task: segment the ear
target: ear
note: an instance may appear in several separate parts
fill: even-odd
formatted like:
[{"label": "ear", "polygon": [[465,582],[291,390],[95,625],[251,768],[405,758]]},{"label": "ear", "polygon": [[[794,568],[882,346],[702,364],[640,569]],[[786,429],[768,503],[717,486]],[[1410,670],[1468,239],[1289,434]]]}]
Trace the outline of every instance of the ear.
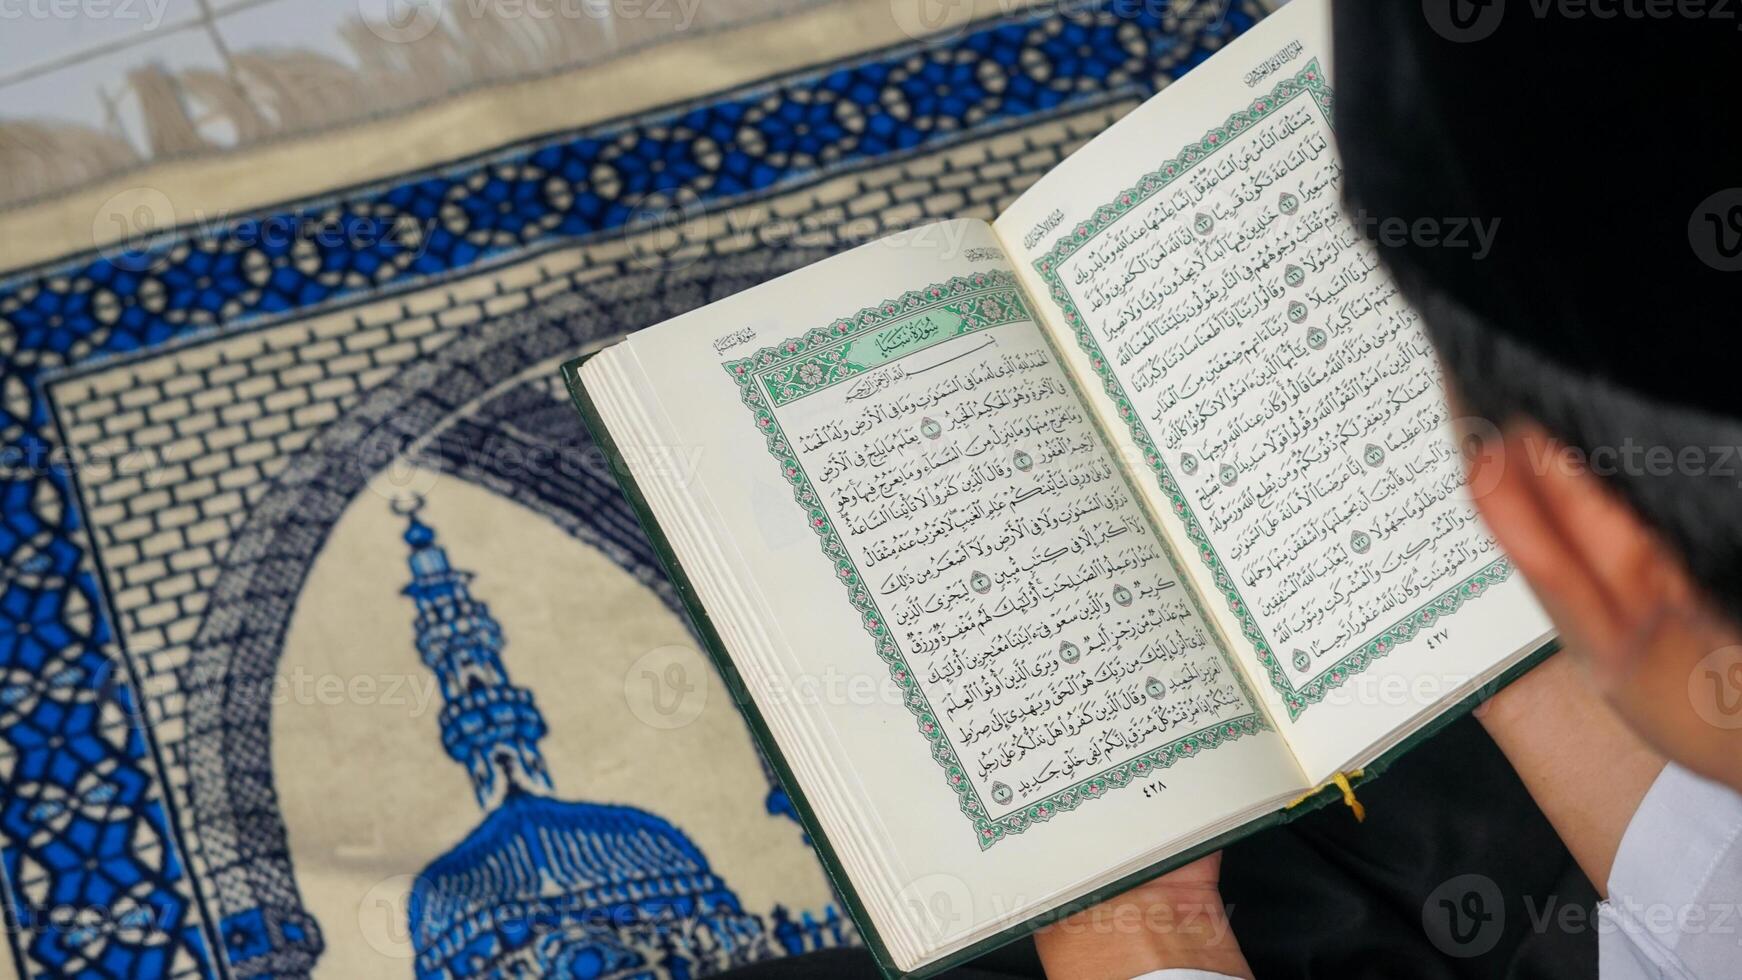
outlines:
[{"label": "ear", "polygon": [[1645,652],[1645,637],[1656,627],[1666,607],[1683,605],[1689,586],[1680,564],[1647,525],[1593,471],[1584,455],[1561,444],[1536,423],[1512,422],[1468,461],[1474,504],[1498,543],[1531,585],[1566,639],[1581,647],[1601,680],[1616,682],[1633,672]]}]

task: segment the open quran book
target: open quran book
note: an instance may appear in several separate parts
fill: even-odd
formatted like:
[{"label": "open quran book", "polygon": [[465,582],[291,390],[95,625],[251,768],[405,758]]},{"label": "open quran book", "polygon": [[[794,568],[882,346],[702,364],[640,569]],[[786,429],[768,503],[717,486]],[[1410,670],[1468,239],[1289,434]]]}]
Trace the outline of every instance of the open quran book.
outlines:
[{"label": "open quran book", "polygon": [[1435,362],[1417,320],[1340,204],[1326,3],[1296,0],[1075,153],[997,219],[930,225],[854,250],[650,329],[564,368],[577,405],[612,458],[724,675],[790,792],[866,940],[890,975],[927,975],[1303,809],[1289,805],[1341,776],[1364,777],[1552,645],[1549,623],[1473,513]]}]

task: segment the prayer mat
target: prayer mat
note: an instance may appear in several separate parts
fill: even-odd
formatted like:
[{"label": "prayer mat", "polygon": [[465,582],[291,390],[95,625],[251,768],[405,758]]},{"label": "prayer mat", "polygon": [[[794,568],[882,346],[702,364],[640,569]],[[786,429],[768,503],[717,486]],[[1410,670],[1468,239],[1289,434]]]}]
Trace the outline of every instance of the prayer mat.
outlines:
[{"label": "prayer mat", "polygon": [[466,94],[341,130],[168,162],[0,215],[0,580],[0,862],[9,947],[0,975],[157,977],[536,976],[683,978],[858,941],[787,802],[682,618],[675,594],[556,380],[559,361],[883,234],[937,218],[991,215],[1077,146],[1262,17],[1261,0],[944,8],[881,1],[801,5],[787,17],[670,39],[635,56]]}]

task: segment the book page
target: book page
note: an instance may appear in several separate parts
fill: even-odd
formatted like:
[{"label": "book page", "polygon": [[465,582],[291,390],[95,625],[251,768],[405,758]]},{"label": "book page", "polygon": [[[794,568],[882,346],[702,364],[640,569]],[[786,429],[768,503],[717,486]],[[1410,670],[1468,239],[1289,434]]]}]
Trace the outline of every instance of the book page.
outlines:
[{"label": "book page", "polygon": [[[1304,778],[1202,609],[1059,362],[988,225],[960,221],[862,248],[638,335],[608,354],[647,421],[641,437],[654,446],[694,447],[694,466],[658,506],[687,570],[804,790],[891,946],[916,957],[1014,923],[1158,858],[1165,844],[1196,840],[1304,789]],[[932,895],[944,894],[954,912],[940,919]]]},{"label": "book page", "polygon": [[[1297,0],[1109,130],[1038,183],[997,222],[1048,322],[1136,467],[1152,505],[1195,555],[1193,574],[1234,638],[1309,776],[1321,779],[1386,742],[1546,635],[1549,624],[1480,523],[1468,499],[1434,355],[1417,319],[1340,203],[1341,175],[1331,126],[1333,98],[1326,2]],[[1449,218],[1442,232],[1476,248],[1493,227]]]}]

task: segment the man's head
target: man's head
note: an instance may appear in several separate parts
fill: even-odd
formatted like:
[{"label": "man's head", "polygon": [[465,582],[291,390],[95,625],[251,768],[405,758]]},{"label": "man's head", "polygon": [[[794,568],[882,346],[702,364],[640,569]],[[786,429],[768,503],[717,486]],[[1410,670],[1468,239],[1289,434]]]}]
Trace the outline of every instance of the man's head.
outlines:
[{"label": "man's head", "polygon": [[1569,644],[1622,716],[1659,750],[1693,769],[1742,789],[1742,396],[1733,337],[1742,293],[1742,134],[1735,79],[1742,68],[1742,22],[1715,17],[1716,4],[1606,0],[1425,0],[1336,0],[1336,113],[1348,205],[1359,226],[1436,230],[1476,220],[1498,228],[1486,252],[1449,246],[1443,234],[1380,236],[1377,247],[1422,316],[1443,361],[1455,414],[1462,415],[1473,495],[1495,538],[1532,585]]}]

